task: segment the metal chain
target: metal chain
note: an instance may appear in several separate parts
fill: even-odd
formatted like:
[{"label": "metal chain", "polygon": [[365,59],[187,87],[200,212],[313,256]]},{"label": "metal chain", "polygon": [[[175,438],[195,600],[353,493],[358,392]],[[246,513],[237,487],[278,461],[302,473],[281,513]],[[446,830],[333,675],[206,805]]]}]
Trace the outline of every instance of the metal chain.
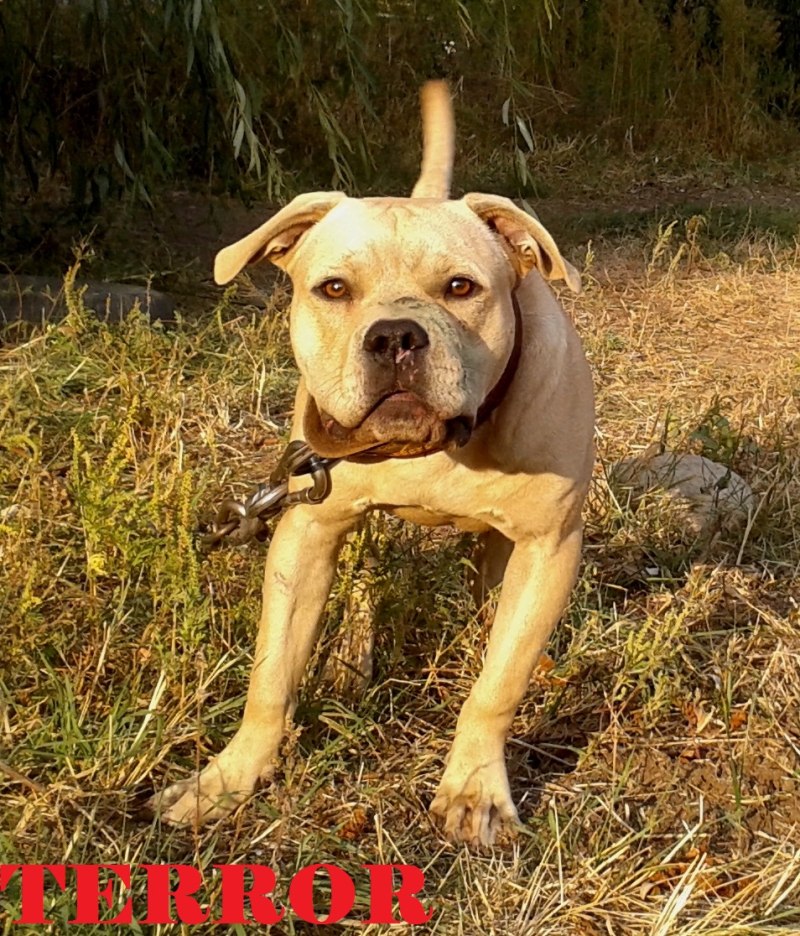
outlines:
[{"label": "metal chain", "polygon": [[[198,543],[207,551],[223,542],[232,545],[243,545],[255,539],[264,539],[267,532],[267,521],[285,509],[296,504],[317,504],[324,500],[331,491],[330,469],[340,460],[317,455],[308,444],[300,440],[295,440],[288,445],[267,484],[261,484],[244,502],[229,498],[223,501],[209,529],[198,536]],[[312,480],[311,486],[289,494],[289,478],[310,475]]]}]

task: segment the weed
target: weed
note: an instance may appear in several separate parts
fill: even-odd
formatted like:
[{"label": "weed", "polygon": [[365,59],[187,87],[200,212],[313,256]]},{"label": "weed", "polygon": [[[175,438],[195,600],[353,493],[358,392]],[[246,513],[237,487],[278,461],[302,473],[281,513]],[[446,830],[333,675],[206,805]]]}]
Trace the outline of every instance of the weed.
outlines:
[{"label": "weed", "polygon": [[[646,231],[611,245],[594,240],[590,286],[582,297],[563,296],[592,359],[598,398],[600,467],[588,509],[585,561],[569,610],[548,648],[554,664],[538,671],[508,740],[511,785],[523,823],[518,840],[483,856],[446,846],[426,815],[462,704],[480,669],[487,622],[471,602],[465,579],[470,547],[465,538],[380,520],[343,555],[340,584],[330,603],[326,634],[301,691],[296,727],[285,743],[276,776],[235,818],[194,834],[132,819],[138,793],[188,774],[229,739],[243,704],[260,600],[264,548],[234,549],[199,558],[191,537],[202,509],[266,476],[285,438],[296,376],[287,345],[284,290],[277,289],[265,315],[228,290],[215,310],[168,332],[137,314],[115,327],[85,314],[77,295],[67,320],[0,352],[0,600],[5,652],[0,659],[0,860],[18,862],[184,862],[209,870],[215,861],[270,864],[283,883],[298,866],[330,859],[358,876],[365,861],[403,861],[423,866],[438,933],[764,935],[800,927],[799,638],[800,517],[796,312],[800,282],[791,247],[774,244],[767,263],[763,238],[724,244],[730,264],[706,263],[708,226],[689,231],[672,228],[700,253],[669,268],[676,243],[668,242],[649,273],[641,259],[656,250]],[[705,453],[742,471],[757,495],[759,518],[747,534],[703,557],[664,518],[613,501],[601,467],[655,443]],[[357,703],[331,692],[319,674],[361,563],[376,555],[367,573],[379,623],[372,680]],[[59,932],[69,911],[67,896],[53,898]],[[18,893],[0,893],[3,913],[16,913]],[[366,896],[360,890],[353,920],[364,916]]]}]

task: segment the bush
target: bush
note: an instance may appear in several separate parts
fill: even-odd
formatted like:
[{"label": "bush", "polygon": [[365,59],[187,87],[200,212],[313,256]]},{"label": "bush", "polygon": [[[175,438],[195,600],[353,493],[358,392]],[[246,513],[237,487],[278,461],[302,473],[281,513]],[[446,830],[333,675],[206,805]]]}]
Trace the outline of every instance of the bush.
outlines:
[{"label": "bush", "polygon": [[466,145],[483,158],[503,136],[508,153],[517,152],[517,184],[527,184],[525,155],[533,149],[534,132],[626,141],[637,148],[663,143],[724,156],[756,154],[775,147],[775,137],[797,114],[796,66],[800,47],[800,16],[791,0],[534,0],[500,4],[489,0],[336,0],[241,0],[235,4],[203,0],[68,0],[48,4],[6,0],[0,6],[0,174],[3,191],[21,182],[35,192],[46,178],[69,183],[74,205],[93,208],[125,186],[147,199],[162,180],[204,179],[234,190],[253,181],[265,186],[267,198],[304,186],[374,184],[387,154],[401,170],[416,163],[406,141],[417,138],[416,90],[424,78],[444,74],[463,92],[460,122]]}]

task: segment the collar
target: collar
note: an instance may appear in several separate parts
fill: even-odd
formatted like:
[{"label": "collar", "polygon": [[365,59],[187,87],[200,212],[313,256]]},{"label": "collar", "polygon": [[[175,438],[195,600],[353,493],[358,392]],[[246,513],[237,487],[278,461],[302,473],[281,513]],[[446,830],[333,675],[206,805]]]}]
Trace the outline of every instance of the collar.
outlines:
[{"label": "collar", "polygon": [[489,419],[491,414],[503,400],[513,381],[521,358],[522,342],[522,315],[516,293],[512,293],[512,303],[514,314],[514,324],[515,328],[514,341],[505,369],[497,382],[492,388],[478,409],[473,429],[477,428]]}]

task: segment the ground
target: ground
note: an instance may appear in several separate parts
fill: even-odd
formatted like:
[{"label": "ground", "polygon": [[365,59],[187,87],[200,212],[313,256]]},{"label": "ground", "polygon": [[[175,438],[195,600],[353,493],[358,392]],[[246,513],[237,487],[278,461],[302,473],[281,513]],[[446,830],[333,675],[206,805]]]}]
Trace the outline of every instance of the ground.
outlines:
[{"label": "ground", "polygon": [[[435,916],[423,932],[600,936],[800,932],[800,334],[797,205],[782,185],[640,187],[581,208],[580,194],[535,204],[585,278],[582,295],[561,295],[590,356],[598,399],[598,467],[587,511],[586,556],[574,597],[513,728],[508,747],[510,781],[523,824],[517,837],[482,855],[448,845],[427,814],[462,701],[478,673],[488,622],[471,603],[466,582],[470,548],[463,537],[422,532],[382,519],[345,552],[325,631],[275,776],[233,819],[193,834],[141,819],[140,801],[221,749],[240,716],[257,616],[264,546],[197,554],[191,536],[205,507],[265,476],[285,439],[295,377],[286,335],[287,287],[268,275],[266,299],[247,282],[223,294],[202,277],[215,248],[261,220],[262,212],[177,195],[163,221],[132,244],[135,276],[148,270],[185,295],[186,321],[177,329],[152,328],[139,317],[112,329],[83,314],[77,297],[64,324],[0,351],[0,602],[7,651],[0,667],[0,855],[5,862],[178,862],[209,869],[215,861],[270,864],[284,883],[299,866],[327,860],[349,869],[359,886],[352,922],[367,915],[363,862],[401,861],[423,867]],[[654,445],[705,454],[739,472],[753,486],[758,506],[746,527],[697,543],[657,499],[633,510],[605,482],[610,464]],[[320,677],[351,583],[367,552],[380,558],[371,568],[380,609],[375,676],[361,699],[332,692]],[[53,898],[57,930],[64,929],[69,901]],[[17,914],[14,886],[0,896],[0,906]],[[307,923],[286,921],[281,932],[310,932]]]}]

